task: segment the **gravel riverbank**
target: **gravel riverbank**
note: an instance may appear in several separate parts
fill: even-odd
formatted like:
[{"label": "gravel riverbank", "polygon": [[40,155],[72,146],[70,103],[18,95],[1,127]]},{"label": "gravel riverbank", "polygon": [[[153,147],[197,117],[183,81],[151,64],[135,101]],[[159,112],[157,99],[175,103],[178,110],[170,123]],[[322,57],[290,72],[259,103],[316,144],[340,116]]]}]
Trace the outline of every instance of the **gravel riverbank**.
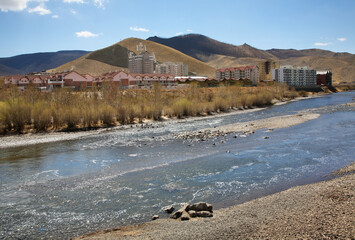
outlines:
[{"label": "gravel riverbank", "polygon": [[294,187],[285,191],[253,200],[249,202],[215,211],[213,218],[200,218],[187,221],[180,221],[169,219],[160,219],[151,222],[96,232],[75,239],[355,239],[355,200],[354,196],[355,188],[355,163],[334,173],[337,177],[330,180],[308,185]]}]

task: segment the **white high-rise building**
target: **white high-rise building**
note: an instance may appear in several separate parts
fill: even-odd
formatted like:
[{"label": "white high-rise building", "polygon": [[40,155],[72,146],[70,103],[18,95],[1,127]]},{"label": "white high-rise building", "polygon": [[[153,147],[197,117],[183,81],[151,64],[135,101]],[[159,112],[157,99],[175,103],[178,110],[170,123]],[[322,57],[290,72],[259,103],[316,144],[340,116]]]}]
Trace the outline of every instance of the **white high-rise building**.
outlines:
[{"label": "white high-rise building", "polygon": [[287,66],[281,66],[280,68],[274,69],[272,71],[272,76],[273,80],[278,81],[276,82],[284,83],[290,86],[301,87],[312,86],[316,85],[316,70],[312,70],[307,67],[301,67],[293,68],[293,67],[289,65]]},{"label": "white high-rise building", "polygon": [[129,59],[128,66],[130,73],[147,74],[152,74],[154,71],[155,55],[150,53],[146,51],[146,46],[141,43],[137,46],[137,51],[143,51],[138,55],[133,52],[129,52]]}]

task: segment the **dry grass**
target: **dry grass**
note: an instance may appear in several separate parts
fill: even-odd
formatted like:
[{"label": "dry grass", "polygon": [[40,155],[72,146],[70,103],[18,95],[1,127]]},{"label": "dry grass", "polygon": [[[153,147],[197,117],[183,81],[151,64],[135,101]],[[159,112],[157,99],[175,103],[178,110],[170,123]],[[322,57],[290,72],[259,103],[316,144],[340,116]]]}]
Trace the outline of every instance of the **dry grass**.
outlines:
[{"label": "dry grass", "polygon": [[114,86],[108,84],[101,88],[83,92],[76,92],[65,89],[60,89],[50,93],[41,93],[34,89],[29,89],[24,92],[20,92],[15,88],[3,89],[0,95],[0,133],[4,134],[14,132],[18,133],[32,131],[40,132],[45,131],[75,130],[141,122],[146,119],[160,120],[162,116],[181,118],[191,116],[209,115],[213,112],[226,112],[234,108],[245,108],[266,106],[271,105],[273,99],[295,98],[299,94],[283,85],[250,87],[222,86],[215,88],[201,88],[195,83],[184,89],[174,90],[164,90],[159,85],[155,85],[152,90],[121,90]]}]

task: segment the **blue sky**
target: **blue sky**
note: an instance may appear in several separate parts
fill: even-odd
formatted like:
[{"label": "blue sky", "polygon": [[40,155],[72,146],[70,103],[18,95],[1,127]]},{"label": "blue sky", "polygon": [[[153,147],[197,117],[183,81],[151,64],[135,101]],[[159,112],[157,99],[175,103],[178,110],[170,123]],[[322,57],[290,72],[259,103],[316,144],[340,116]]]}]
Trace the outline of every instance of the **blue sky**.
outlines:
[{"label": "blue sky", "polygon": [[25,53],[44,52],[63,50],[95,50],[106,47],[129,37],[147,38],[156,35],[162,37],[171,37],[182,34],[197,33],[205,35],[220,41],[237,45],[247,43],[252,46],[261,49],[279,48],[284,49],[293,48],[298,49],[319,48],[339,52],[346,52],[355,53],[355,1],[351,0],[202,0],[181,0],[177,1],[163,0],[0,0],[0,57],[7,57]]}]

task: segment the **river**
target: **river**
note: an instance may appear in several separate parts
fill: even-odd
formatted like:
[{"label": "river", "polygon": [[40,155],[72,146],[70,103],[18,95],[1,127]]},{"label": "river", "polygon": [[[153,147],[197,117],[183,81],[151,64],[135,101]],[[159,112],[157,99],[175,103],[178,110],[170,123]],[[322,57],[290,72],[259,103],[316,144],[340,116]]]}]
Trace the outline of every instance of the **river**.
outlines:
[{"label": "river", "polygon": [[[155,214],[167,217],[161,210],[166,206],[189,202],[206,201],[218,208],[237,204],[258,197],[276,192],[298,185],[316,182],[329,178],[331,172],[354,161],[355,131],[355,107],[345,104],[354,101],[355,92],[345,92],[306,99],[272,107],[219,115],[166,121],[134,126],[127,126],[109,131],[98,131],[88,135],[69,140],[15,147],[1,148],[0,163],[0,239],[60,239],[73,237],[93,231],[147,221]],[[279,129],[270,132],[263,129],[245,137],[232,134],[200,142],[175,138],[178,133],[222,126],[228,124],[297,113],[318,113],[322,115],[318,118],[289,128]]]}]

